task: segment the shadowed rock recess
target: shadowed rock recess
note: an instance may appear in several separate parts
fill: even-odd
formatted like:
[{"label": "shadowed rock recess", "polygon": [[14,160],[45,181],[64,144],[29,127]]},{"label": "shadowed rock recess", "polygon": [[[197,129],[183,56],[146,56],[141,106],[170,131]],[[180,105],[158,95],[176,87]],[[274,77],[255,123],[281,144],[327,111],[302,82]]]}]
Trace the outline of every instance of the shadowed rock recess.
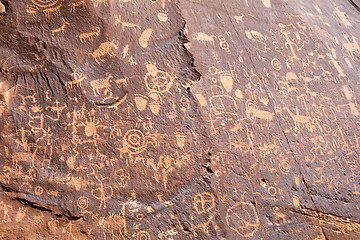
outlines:
[{"label": "shadowed rock recess", "polygon": [[360,107],[360,0],[304,1],[286,0],[0,0],[0,239],[117,239],[121,240],[188,239],[325,239],[360,239]]}]

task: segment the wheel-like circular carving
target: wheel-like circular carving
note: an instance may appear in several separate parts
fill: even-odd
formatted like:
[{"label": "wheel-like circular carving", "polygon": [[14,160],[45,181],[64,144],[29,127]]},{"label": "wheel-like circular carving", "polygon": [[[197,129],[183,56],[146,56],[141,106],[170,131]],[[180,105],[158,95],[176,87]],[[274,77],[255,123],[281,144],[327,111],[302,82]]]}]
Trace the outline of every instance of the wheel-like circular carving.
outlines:
[{"label": "wheel-like circular carving", "polygon": [[38,6],[44,8],[48,8],[53,6],[57,4],[61,4],[63,0],[32,0],[33,3]]},{"label": "wheel-like circular carving", "polygon": [[151,237],[149,233],[145,231],[142,231],[138,233],[137,236],[137,240],[151,240]]},{"label": "wheel-like circular carving", "polygon": [[259,219],[254,206],[253,204],[245,202],[238,202],[227,210],[226,219],[227,223],[229,227],[240,235],[242,236],[249,237],[251,236],[258,230],[259,226]]},{"label": "wheel-like circular carving", "polygon": [[136,151],[143,150],[146,146],[146,139],[144,134],[141,130],[137,129],[129,129],[124,135],[124,143],[125,143],[127,147],[129,147],[131,151]]},{"label": "wheel-like circular carving", "polygon": [[79,197],[77,201],[77,206],[82,209],[86,209],[88,206],[88,198],[85,196],[81,196],[83,197]]},{"label": "wheel-like circular carving", "polygon": [[291,166],[290,162],[286,159],[285,160],[281,160],[279,164],[279,168],[283,173],[288,174],[290,172]]},{"label": "wheel-like circular carving", "polygon": [[172,85],[173,80],[171,75],[170,74],[166,72],[161,70],[157,70],[154,74],[154,72],[148,73],[145,76],[145,81],[146,85],[150,91],[153,91],[161,93],[164,92],[168,91]]},{"label": "wheel-like circular carving", "polygon": [[273,58],[275,59],[272,59],[271,64],[274,69],[279,71],[280,69],[281,71],[282,65],[281,67],[281,63],[277,58]]}]

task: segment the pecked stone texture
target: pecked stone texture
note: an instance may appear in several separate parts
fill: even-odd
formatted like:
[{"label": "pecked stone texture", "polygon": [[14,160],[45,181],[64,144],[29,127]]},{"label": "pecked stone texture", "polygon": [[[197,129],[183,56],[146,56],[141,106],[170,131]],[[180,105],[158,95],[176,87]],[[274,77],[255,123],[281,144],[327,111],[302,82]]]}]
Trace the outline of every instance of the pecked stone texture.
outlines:
[{"label": "pecked stone texture", "polygon": [[319,239],[360,239],[359,114],[360,34],[357,30],[360,22],[359,2],[355,0],[342,1],[244,0],[36,0],[2,1],[0,5],[0,203],[0,239]]}]

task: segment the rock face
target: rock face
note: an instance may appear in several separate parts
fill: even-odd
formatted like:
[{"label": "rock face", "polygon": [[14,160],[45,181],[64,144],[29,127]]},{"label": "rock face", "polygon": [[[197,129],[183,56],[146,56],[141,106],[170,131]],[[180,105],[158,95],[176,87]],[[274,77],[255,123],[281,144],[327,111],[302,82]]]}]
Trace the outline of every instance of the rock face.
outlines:
[{"label": "rock face", "polygon": [[315,1],[310,0],[133,0],[1,0],[0,13],[0,239],[237,239],[360,239],[360,233],[359,90],[360,70],[360,2],[356,0]]}]

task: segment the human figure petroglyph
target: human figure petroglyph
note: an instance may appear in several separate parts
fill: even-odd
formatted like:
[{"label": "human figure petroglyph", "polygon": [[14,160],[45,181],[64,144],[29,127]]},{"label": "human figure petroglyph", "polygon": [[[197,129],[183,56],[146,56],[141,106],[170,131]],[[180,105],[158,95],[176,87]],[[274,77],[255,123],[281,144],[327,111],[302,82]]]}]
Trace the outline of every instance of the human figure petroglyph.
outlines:
[{"label": "human figure petroglyph", "polygon": [[50,110],[55,112],[57,113],[57,117],[55,118],[51,118],[49,115],[48,118],[49,116],[52,120],[56,121],[54,120],[59,120],[60,118],[60,114],[63,110],[67,108],[67,107],[64,103],[61,107],[60,104],[61,103],[57,100],[55,100],[55,106],[50,106],[46,107],[46,109],[50,109]]},{"label": "human figure petroglyph", "polygon": [[94,31],[83,33],[77,36],[80,40],[82,43],[86,43],[88,39],[89,40],[92,41],[94,37],[95,36],[99,36],[100,31],[101,31],[100,27],[96,26],[93,26],[92,29]]},{"label": "human figure petroglyph", "polygon": [[84,123],[82,123],[80,124],[86,128],[84,128],[85,136],[87,137],[91,137],[95,140],[99,139],[98,138],[98,129],[101,128],[105,128],[105,126],[101,125],[101,121],[97,119],[94,117],[89,117],[89,121],[87,118]]},{"label": "human figure petroglyph", "polygon": [[344,72],[341,66],[340,65],[341,61],[336,60],[336,54],[334,57],[334,51],[330,52],[332,53],[326,53],[326,57],[327,56],[330,58],[329,63],[333,65],[337,71],[340,77],[344,77],[346,78],[347,76]]},{"label": "human figure petroglyph", "polygon": [[127,45],[125,45],[121,53],[123,59],[124,59],[128,56],[129,50],[130,48],[128,43]]},{"label": "human figure petroglyph", "polygon": [[113,41],[110,41],[102,43],[93,53],[89,53],[88,55],[93,57],[95,61],[99,64],[105,61],[100,57],[107,55],[114,58],[115,54],[112,48],[117,49],[118,49],[119,43],[115,43],[114,39]]},{"label": "human figure petroglyph", "polygon": [[141,26],[138,24],[130,22],[122,21],[121,16],[122,15],[115,15],[115,25],[121,24],[122,26],[122,31],[125,31],[125,27],[132,28],[136,34],[137,29],[140,30],[141,30]]},{"label": "human figure petroglyph", "polygon": [[100,169],[104,166],[102,165],[98,166],[100,165],[91,164],[90,168],[92,169],[92,172],[87,175],[93,175],[100,185],[98,188],[93,188],[91,191],[92,195],[96,198],[100,200],[99,210],[100,209],[106,209],[107,205],[106,204],[106,200],[111,198],[112,197],[114,192],[112,186],[105,186],[103,182],[111,177],[105,177],[101,174],[100,173]]},{"label": "human figure petroglyph", "polygon": [[137,65],[137,63],[133,56],[130,56],[128,60],[129,64],[132,66]]},{"label": "human figure petroglyph", "polygon": [[13,206],[6,204],[4,201],[0,200],[0,204],[1,208],[0,208],[2,211],[2,219],[0,220],[0,224],[4,224],[13,222],[12,221],[12,218],[10,217],[13,207]]},{"label": "human figure petroglyph", "polygon": [[[53,168],[50,166],[52,159],[52,157],[54,149],[54,141],[55,141],[53,136],[54,134],[51,130],[49,126],[47,129],[48,130],[42,129],[42,136],[37,139],[36,143],[39,144],[37,148],[37,150],[42,149],[43,151],[43,158],[41,162],[41,168],[44,169],[46,165],[44,164],[47,163],[47,168]],[[34,155],[36,152],[37,151],[34,151]]]},{"label": "human figure petroglyph", "polygon": [[299,48],[297,44],[294,42],[292,42],[290,35],[291,33],[288,31],[284,29],[281,29],[280,31],[286,42],[285,43],[285,47],[287,47],[290,51],[292,55],[291,58],[292,59],[298,60],[302,62],[303,66],[305,66],[305,64],[304,60],[297,56],[297,52]]},{"label": "human figure petroglyph", "polygon": [[[23,148],[23,151],[29,151],[30,149],[31,143],[29,143],[27,137],[31,136],[32,132],[28,130],[27,130],[23,127],[22,127],[16,131],[17,133],[20,132],[20,139],[14,138],[11,140],[15,142],[14,143]],[[5,136],[2,137],[6,138]]]},{"label": "human figure petroglyph", "polygon": [[87,76],[86,75],[82,73],[78,73],[76,69],[73,69],[73,72],[70,74],[71,76],[74,80],[66,82],[65,85],[68,87],[72,87],[73,85],[81,83],[82,81],[87,79]]},{"label": "human figure petroglyph", "polygon": [[344,24],[346,28],[350,27],[354,28],[352,24],[350,22],[347,17],[349,16],[344,12],[340,11],[338,7],[337,6],[333,12],[333,14],[337,15],[341,20]]}]

